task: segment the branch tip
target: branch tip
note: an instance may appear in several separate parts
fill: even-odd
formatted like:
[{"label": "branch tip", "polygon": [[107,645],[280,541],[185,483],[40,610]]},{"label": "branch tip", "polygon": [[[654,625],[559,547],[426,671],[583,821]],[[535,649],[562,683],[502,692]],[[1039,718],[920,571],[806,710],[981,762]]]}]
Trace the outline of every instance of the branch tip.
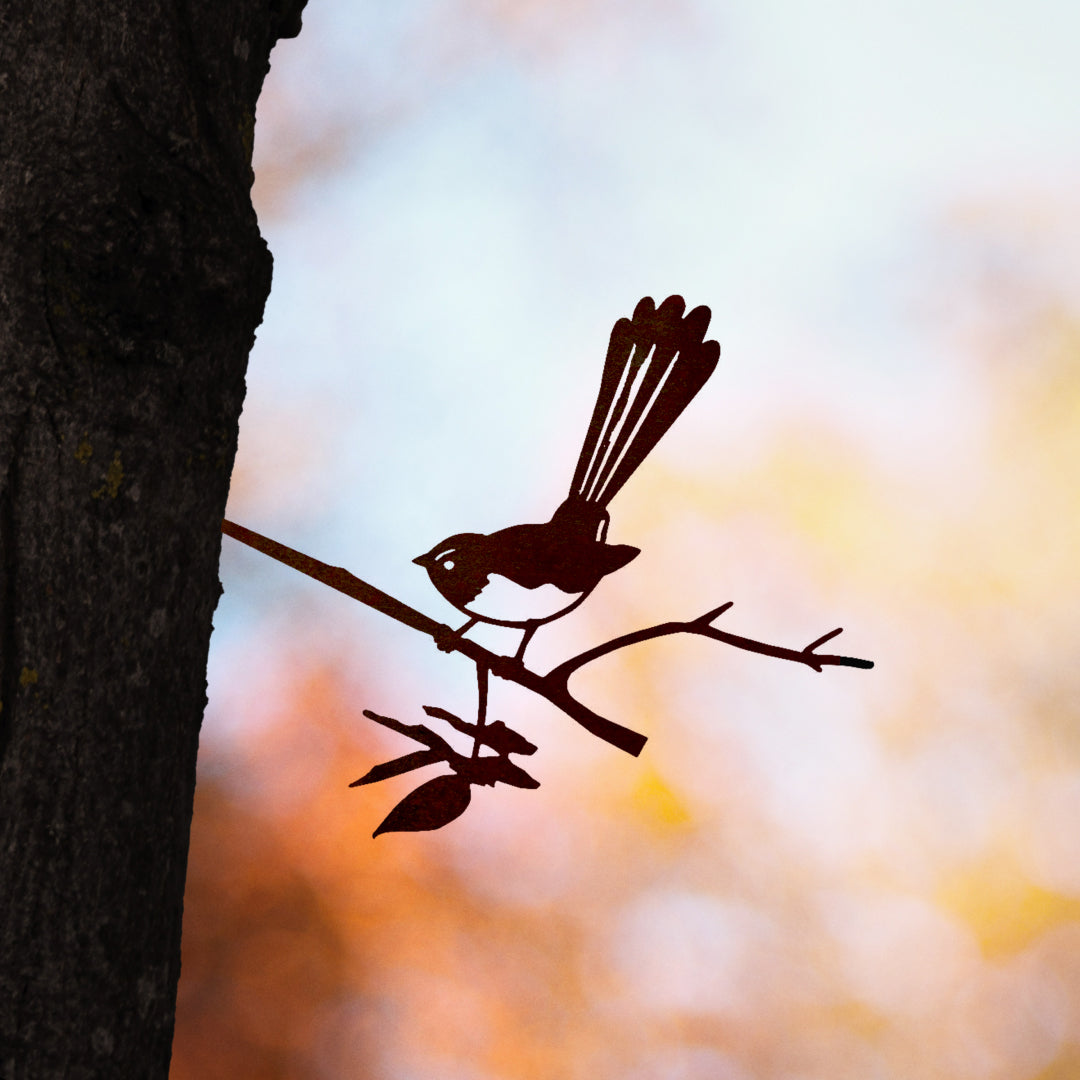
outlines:
[{"label": "branch tip", "polygon": [[709,625],[715,619],[733,606],[733,601],[729,601],[708,612],[695,621],[703,625]]},{"label": "branch tip", "polygon": [[820,637],[805,647],[804,652],[809,653],[813,652],[816,648],[837,636],[843,632],[843,628],[837,628]]}]

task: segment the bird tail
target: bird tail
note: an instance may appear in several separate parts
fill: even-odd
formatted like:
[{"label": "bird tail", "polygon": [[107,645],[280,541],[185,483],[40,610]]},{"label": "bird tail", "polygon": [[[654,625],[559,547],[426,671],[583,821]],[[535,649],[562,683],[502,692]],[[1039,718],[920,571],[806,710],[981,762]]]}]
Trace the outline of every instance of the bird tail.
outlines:
[{"label": "bird tail", "polygon": [[585,503],[601,513],[709,378],[718,361],[721,346],[715,341],[704,341],[711,317],[710,308],[701,305],[683,317],[684,298],[671,295],[657,309],[652,298],[646,296],[637,305],[632,319],[621,318],[612,329],[598,397],[576,468],[567,503]]}]

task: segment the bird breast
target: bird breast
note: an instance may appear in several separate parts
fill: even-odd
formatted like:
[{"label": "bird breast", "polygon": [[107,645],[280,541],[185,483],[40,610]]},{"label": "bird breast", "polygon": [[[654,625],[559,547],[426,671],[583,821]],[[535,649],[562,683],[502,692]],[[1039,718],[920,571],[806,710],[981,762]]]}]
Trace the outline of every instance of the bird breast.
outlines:
[{"label": "bird breast", "polygon": [[583,596],[583,592],[567,592],[550,583],[529,589],[499,574],[491,573],[487,584],[462,610],[471,616],[490,621],[521,626],[531,622],[546,621],[554,618],[574,607]]}]

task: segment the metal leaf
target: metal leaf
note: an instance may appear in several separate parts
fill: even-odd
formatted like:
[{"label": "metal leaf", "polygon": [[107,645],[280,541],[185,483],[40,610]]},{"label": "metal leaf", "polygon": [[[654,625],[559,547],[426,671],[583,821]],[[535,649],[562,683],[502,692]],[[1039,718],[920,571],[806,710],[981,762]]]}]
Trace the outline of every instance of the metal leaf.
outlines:
[{"label": "metal leaf", "polygon": [[434,749],[416,751],[402,756],[391,761],[376,765],[365,775],[348,786],[355,787],[377,782],[445,759],[444,755]]},{"label": "metal leaf", "polygon": [[374,832],[373,838],[385,832],[406,831],[425,831],[437,829],[456,819],[466,810],[471,800],[471,788],[469,782],[459,775],[452,774],[436,777],[417,788],[399,802]]},{"label": "metal leaf", "polygon": [[508,758],[501,756],[486,756],[488,757],[468,758],[461,757],[456,761],[451,761],[452,765],[462,776],[474,784],[492,786],[498,782],[522,788],[534,789],[539,787],[540,783],[523,769],[512,763]]},{"label": "metal leaf", "polygon": [[507,727],[503,721],[496,721],[483,729],[482,742],[504,755],[511,753],[528,755],[536,752],[537,747],[517,732]]}]

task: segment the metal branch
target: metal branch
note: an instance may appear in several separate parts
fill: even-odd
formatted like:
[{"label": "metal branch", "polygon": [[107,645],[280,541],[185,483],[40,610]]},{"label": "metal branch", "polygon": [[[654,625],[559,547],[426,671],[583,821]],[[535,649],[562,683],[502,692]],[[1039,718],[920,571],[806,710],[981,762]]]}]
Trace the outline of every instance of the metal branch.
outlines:
[{"label": "metal branch", "polygon": [[549,672],[547,678],[565,684],[572,673],[582,666],[612,652],[647,640],[679,633],[688,633],[706,637],[748,651],[805,664],[819,672],[826,666],[846,666],[867,669],[873,668],[873,662],[864,659],[813,652],[816,648],[840,634],[843,628],[838,628],[820,637],[800,650],[792,650],[721,631],[710,624],[714,619],[734,605],[728,602],[692,621],[664,623],[620,636],[569,659]]},{"label": "metal branch", "polygon": [[825,634],[800,650],[788,649],[721,631],[710,623],[733,605],[729,602],[688,622],[670,622],[626,634],[599,645],[565,661],[543,676],[525,668],[520,661],[492,652],[339,567],[333,567],[234,523],[223,521],[222,532],[427,635],[444,651],[457,651],[500,678],[517,683],[551,702],[593,735],[636,757],[648,738],[595,713],[569,693],[568,680],[580,667],[622,648],[667,635],[686,633],[707,637],[744,650],[804,664],[819,672],[826,666],[844,666],[868,669],[874,666],[870,660],[814,652],[816,648],[840,634],[840,628]]}]

